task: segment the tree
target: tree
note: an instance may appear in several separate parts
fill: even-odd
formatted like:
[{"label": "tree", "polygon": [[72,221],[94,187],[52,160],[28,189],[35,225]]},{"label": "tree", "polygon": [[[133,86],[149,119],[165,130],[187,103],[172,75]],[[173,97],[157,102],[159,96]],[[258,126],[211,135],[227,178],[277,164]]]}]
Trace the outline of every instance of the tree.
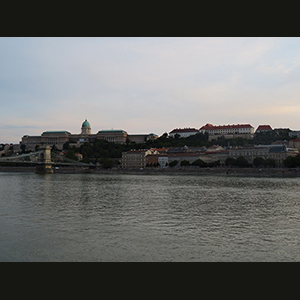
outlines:
[{"label": "tree", "polygon": [[213,167],[217,167],[221,165],[221,164],[220,160],[216,160],[218,161],[214,161],[212,162],[213,166]]},{"label": "tree", "polygon": [[206,164],[202,159],[198,159],[196,160],[191,164],[194,166],[205,167],[206,165]]},{"label": "tree", "polygon": [[189,161],[185,160],[181,161],[180,165],[183,166],[190,166],[190,165]]},{"label": "tree", "polygon": [[290,156],[288,156],[283,162],[284,166],[288,168],[292,168],[296,166],[296,163],[294,157]]},{"label": "tree", "polygon": [[256,167],[262,167],[264,162],[264,159],[261,157],[255,157],[253,161],[253,165]]},{"label": "tree", "polygon": [[266,158],[268,159],[264,160],[264,164],[263,162],[264,167],[275,167],[276,165],[276,163],[274,159],[272,158]]},{"label": "tree", "polygon": [[108,169],[108,168],[112,168],[113,164],[113,160],[109,159],[106,159],[103,163],[103,168]]},{"label": "tree", "polygon": [[290,130],[286,129],[281,129],[283,130],[276,131],[272,130],[272,131],[256,133],[255,136],[252,141],[253,144],[270,144],[279,140],[290,140],[291,138],[289,135]]},{"label": "tree", "polygon": [[296,167],[300,167],[300,154],[299,154],[295,156],[294,157],[296,165]]},{"label": "tree", "polygon": [[231,157],[228,157],[225,161],[225,165],[228,166],[236,166],[236,162],[235,158]]},{"label": "tree", "polygon": [[288,156],[283,162],[284,166],[288,168],[293,168],[300,167],[300,154],[299,154],[295,156]]},{"label": "tree", "polygon": [[171,168],[175,167],[178,163],[178,161],[176,160],[172,161],[169,163],[169,165]]},{"label": "tree", "polygon": [[51,150],[52,151],[58,151],[58,149],[54,143]]},{"label": "tree", "polygon": [[69,148],[69,144],[71,143],[67,142],[63,144],[63,150],[68,150]]},{"label": "tree", "polygon": [[236,166],[241,167],[239,168],[244,168],[249,166],[247,159],[243,156],[239,156],[236,160]]},{"label": "tree", "polygon": [[21,148],[22,151],[20,152],[25,153],[26,149],[26,145],[25,144],[21,144],[20,148]]},{"label": "tree", "polygon": [[72,150],[68,150],[66,154],[66,158],[67,158],[78,161],[78,160],[77,156],[76,156],[74,151]]}]

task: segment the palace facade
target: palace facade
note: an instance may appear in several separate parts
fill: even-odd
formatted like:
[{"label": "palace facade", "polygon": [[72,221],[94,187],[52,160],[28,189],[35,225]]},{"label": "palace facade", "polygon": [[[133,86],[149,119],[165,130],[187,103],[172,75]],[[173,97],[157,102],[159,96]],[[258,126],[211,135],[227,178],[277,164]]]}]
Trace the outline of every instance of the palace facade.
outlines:
[{"label": "palace facade", "polygon": [[46,146],[48,145],[53,147],[54,146],[59,150],[63,150],[63,146],[67,141],[72,146],[78,147],[86,142],[93,142],[97,139],[103,139],[112,142],[122,144],[126,143],[127,140],[132,141],[139,142],[143,142],[149,139],[156,139],[158,136],[152,133],[148,134],[130,135],[124,130],[101,130],[94,134],[91,133],[91,125],[86,119],[82,124],[80,134],[73,134],[68,131],[47,131],[43,132],[40,136],[34,136],[24,135],[21,140],[20,144],[26,146],[26,150],[36,150],[38,146],[42,145]]}]

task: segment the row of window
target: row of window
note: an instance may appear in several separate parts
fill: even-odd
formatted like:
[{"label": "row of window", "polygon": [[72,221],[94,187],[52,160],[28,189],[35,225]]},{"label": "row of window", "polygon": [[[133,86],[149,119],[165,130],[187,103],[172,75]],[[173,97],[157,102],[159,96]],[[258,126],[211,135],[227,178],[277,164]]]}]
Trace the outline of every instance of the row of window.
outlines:
[{"label": "row of window", "polygon": [[258,153],[244,152],[241,152],[237,153],[232,153],[229,155],[234,156],[260,156],[267,155],[267,153],[260,152]]}]

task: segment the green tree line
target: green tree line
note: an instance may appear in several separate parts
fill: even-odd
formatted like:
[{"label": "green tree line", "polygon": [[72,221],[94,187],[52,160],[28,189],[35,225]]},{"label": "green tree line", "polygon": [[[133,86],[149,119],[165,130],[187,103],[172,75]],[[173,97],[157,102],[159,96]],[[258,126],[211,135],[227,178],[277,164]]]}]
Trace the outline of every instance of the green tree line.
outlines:
[{"label": "green tree line", "polygon": [[[225,147],[229,145],[232,146],[243,146],[251,144],[270,144],[273,142],[280,140],[289,140],[288,132],[277,133],[272,131],[273,132],[259,133],[255,135],[254,139],[250,140],[245,138],[240,137],[231,139],[227,139],[223,136],[211,141],[208,141],[208,134],[199,133],[195,135],[192,135],[186,138],[181,138],[177,136],[174,138],[169,138],[167,133],[154,140],[150,140],[140,143],[130,142],[129,140],[124,144],[115,143],[100,139],[96,139],[96,141],[92,143],[87,142],[80,146],[81,147],[70,146],[69,142],[65,143],[63,148],[67,151],[69,150],[83,154],[83,162],[102,162],[107,159],[111,159],[114,160],[121,157],[123,152],[133,149],[165,148],[186,146],[191,147],[200,147],[205,146],[207,148],[216,144]],[[69,152],[68,157],[74,157],[73,153]]]},{"label": "green tree line", "polygon": [[299,168],[300,166],[300,154],[299,154],[295,156],[288,156],[283,162],[284,166],[288,168]]}]

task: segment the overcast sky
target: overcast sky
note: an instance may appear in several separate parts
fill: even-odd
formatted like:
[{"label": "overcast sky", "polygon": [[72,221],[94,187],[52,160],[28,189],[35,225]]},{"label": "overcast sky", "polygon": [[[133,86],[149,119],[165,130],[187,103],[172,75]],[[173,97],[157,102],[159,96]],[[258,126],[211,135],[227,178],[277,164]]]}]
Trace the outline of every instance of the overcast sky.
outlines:
[{"label": "overcast sky", "polygon": [[76,38],[58,37],[17,37],[9,38],[0,36],[0,143],[19,143],[23,135],[38,135],[47,130],[66,130],[72,133],[81,133],[81,123],[86,119],[91,123],[92,133],[109,129],[122,129],[131,134],[155,133],[159,136],[176,128],[192,127],[198,129],[207,123],[216,125],[235,124],[250,124],[256,129],[259,124],[267,124],[275,128],[281,127],[300,130],[300,38],[248,37],[203,37],[128,37],[80,37]]}]

